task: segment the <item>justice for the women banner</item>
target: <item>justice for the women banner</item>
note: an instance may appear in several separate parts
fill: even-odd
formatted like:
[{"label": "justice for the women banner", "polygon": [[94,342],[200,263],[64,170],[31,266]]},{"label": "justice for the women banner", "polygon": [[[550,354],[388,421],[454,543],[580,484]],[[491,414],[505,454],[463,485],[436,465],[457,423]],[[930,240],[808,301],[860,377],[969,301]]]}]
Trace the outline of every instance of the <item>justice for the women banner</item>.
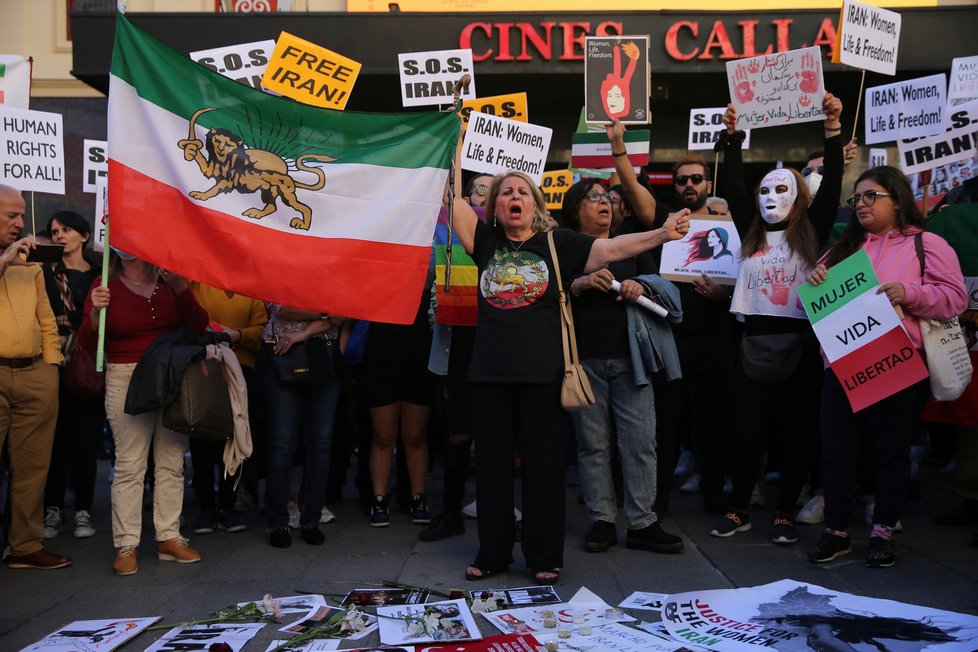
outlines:
[{"label": "justice for the women banner", "polygon": [[859,251],[828,270],[826,280],[818,286],[807,283],[798,288],[798,294],[829,362],[848,398],[855,413],[927,377],[927,368],[903,327],[897,314],[884,294],[877,294],[879,283],[866,252]]}]

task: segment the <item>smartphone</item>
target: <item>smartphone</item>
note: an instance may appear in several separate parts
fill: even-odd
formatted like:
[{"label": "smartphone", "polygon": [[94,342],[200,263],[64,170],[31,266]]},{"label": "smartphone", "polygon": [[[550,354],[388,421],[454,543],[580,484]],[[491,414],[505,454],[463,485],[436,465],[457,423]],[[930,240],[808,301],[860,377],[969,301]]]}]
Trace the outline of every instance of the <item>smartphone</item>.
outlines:
[{"label": "smartphone", "polygon": [[62,258],[64,249],[64,245],[52,244],[38,244],[36,247],[30,250],[26,258],[27,262],[52,263],[60,262]]}]

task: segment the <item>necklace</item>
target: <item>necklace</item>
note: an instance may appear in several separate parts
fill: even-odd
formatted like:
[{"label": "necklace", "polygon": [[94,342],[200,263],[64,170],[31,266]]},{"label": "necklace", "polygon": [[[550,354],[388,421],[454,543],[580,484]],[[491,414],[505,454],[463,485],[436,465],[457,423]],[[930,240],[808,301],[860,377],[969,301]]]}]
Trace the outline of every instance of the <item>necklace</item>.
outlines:
[{"label": "necklace", "polygon": [[124,280],[134,285],[142,285],[146,283],[146,281],[145,280],[141,281],[136,281],[123,274],[121,277]]},{"label": "necklace", "polygon": [[513,244],[513,241],[508,238],[507,239],[509,243],[515,252],[519,251],[522,246],[530,239],[532,238],[532,234],[531,236],[521,241],[517,244]]}]

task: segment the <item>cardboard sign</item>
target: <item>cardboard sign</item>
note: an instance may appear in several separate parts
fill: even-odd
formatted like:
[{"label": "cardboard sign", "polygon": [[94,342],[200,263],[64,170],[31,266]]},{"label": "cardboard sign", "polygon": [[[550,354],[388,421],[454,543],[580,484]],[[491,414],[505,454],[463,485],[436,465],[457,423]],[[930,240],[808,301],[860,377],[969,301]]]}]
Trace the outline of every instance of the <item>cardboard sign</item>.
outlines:
[{"label": "cardboard sign", "polygon": [[276,45],[274,40],[260,41],[191,52],[187,55],[194,61],[216,72],[250,87],[261,90],[261,81]]},{"label": "cardboard sign", "polygon": [[614,117],[624,124],[649,124],[650,73],[649,68],[649,36],[616,36],[612,37],[585,37],[585,99],[586,121],[590,123],[609,123]]},{"label": "cardboard sign", "polygon": [[824,120],[822,106],[824,91],[820,46],[806,48],[726,62],[728,84],[731,100],[737,111],[737,129],[768,127]]},{"label": "cardboard sign", "polygon": [[83,145],[83,192],[96,193],[96,180],[100,177],[104,178],[107,174],[108,165],[107,148],[107,141],[85,139]]},{"label": "cardboard sign", "polygon": [[927,377],[927,368],[902,327],[899,317],[884,295],[876,294],[879,282],[865,251],[861,250],[828,270],[825,281],[817,286],[807,283],[798,287],[797,292],[821,345],[855,412],[875,403]]},{"label": "cardboard sign", "polygon": [[948,103],[958,103],[978,99],[978,55],[953,59],[948,88]]},{"label": "cardboard sign", "polygon": [[470,122],[464,138],[461,163],[463,170],[494,174],[515,170],[527,173],[539,186],[544,171],[552,135],[552,129],[473,111],[470,115]]},{"label": "cardboard sign", "polygon": [[[587,170],[615,170],[615,160],[612,154],[612,147],[606,132],[577,132],[572,135],[572,168],[580,171],[583,176],[595,176],[588,173]],[[650,140],[651,132],[647,130],[629,130],[624,133],[625,150],[629,161],[637,173],[649,160]]]},{"label": "cardboard sign", "polygon": [[528,122],[528,111],[527,96],[525,92],[516,93],[463,100],[462,106],[459,112],[462,119],[463,130],[467,128],[470,115],[473,111],[494,115],[522,122]]},{"label": "cardboard sign", "polygon": [[876,144],[906,138],[930,136],[943,132],[945,128],[946,89],[947,83],[945,73],[865,89],[865,144]]},{"label": "cardboard sign", "polygon": [[898,142],[901,169],[908,175],[940,167],[970,158],[975,154],[978,135],[978,100],[955,107],[947,119],[948,129],[941,134],[919,139],[904,139]]},{"label": "cardboard sign", "polygon": [[362,66],[358,62],[283,31],[279,37],[273,54],[261,82],[264,88],[306,104],[341,110],[345,107]]},{"label": "cardboard sign", "polygon": [[12,108],[0,105],[0,179],[20,191],[32,191],[63,195],[65,191],[63,128],[61,114]]},{"label": "cardboard sign", "polygon": [[573,185],[573,173],[569,170],[555,170],[544,173],[542,179],[541,186],[546,202],[546,208],[549,210],[560,210],[563,205],[565,191]]},{"label": "cardboard sign", "polygon": [[[718,108],[709,108],[691,109],[689,122],[688,145],[688,150],[712,150],[720,135],[726,128],[721,120],[726,110],[724,106]],[[741,149],[749,149],[750,137],[750,129],[745,130],[746,136]]]},{"label": "cardboard sign", "polygon": [[14,108],[29,109],[31,73],[31,65],[27,57],[20,55],[12,55],[0,54],[0,104]]},{"label": "cardboard sign", "polygon": [[663,244],[661,253],[660,274],[663,278],[684,282],[690,282],[704,274],[710,277],[719,284],[732,285],[736,283],[739,266],[738,257],[741,245],[740,237],[732,220],[711,216],[707,219],[691,219],[689,231],[682,239]]},{"label": "cardboard sign", "polygon": [[840,16],[838,33],[832,61],[888,75],[895,75],[901,25],[901,14],[854,0],[844,0]]},{"label": "cardboard sign", "polygon": [[451,104],[453,97],[453,86],[464,74],[469,74],[472,79],[467,89],[462,89],[461,98],[472,99],[476,97],[475,77],[471,49],[459,49],[412,53],[398,53],[398,60],[402,101],[403,107],[447,104]]},{"label": "cardboard sign", "polygon": [[884,166],[888,165],[888,151],[884,148],[870,148],[869,153],[869,168]]}]

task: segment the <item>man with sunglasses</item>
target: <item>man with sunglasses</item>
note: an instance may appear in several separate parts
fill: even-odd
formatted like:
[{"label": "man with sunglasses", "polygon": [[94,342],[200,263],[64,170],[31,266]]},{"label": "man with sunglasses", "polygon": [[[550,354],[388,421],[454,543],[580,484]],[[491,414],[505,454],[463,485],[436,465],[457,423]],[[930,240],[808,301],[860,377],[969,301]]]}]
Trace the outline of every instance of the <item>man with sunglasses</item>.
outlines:
[{"label": "man with sunglasses", "polygon": [[493,179],[492,175],[480,174],[471,179],[467,185],[464,198],[466,202],[472,206],[479,207],[484,206],[489,192],[490,185]]}]

